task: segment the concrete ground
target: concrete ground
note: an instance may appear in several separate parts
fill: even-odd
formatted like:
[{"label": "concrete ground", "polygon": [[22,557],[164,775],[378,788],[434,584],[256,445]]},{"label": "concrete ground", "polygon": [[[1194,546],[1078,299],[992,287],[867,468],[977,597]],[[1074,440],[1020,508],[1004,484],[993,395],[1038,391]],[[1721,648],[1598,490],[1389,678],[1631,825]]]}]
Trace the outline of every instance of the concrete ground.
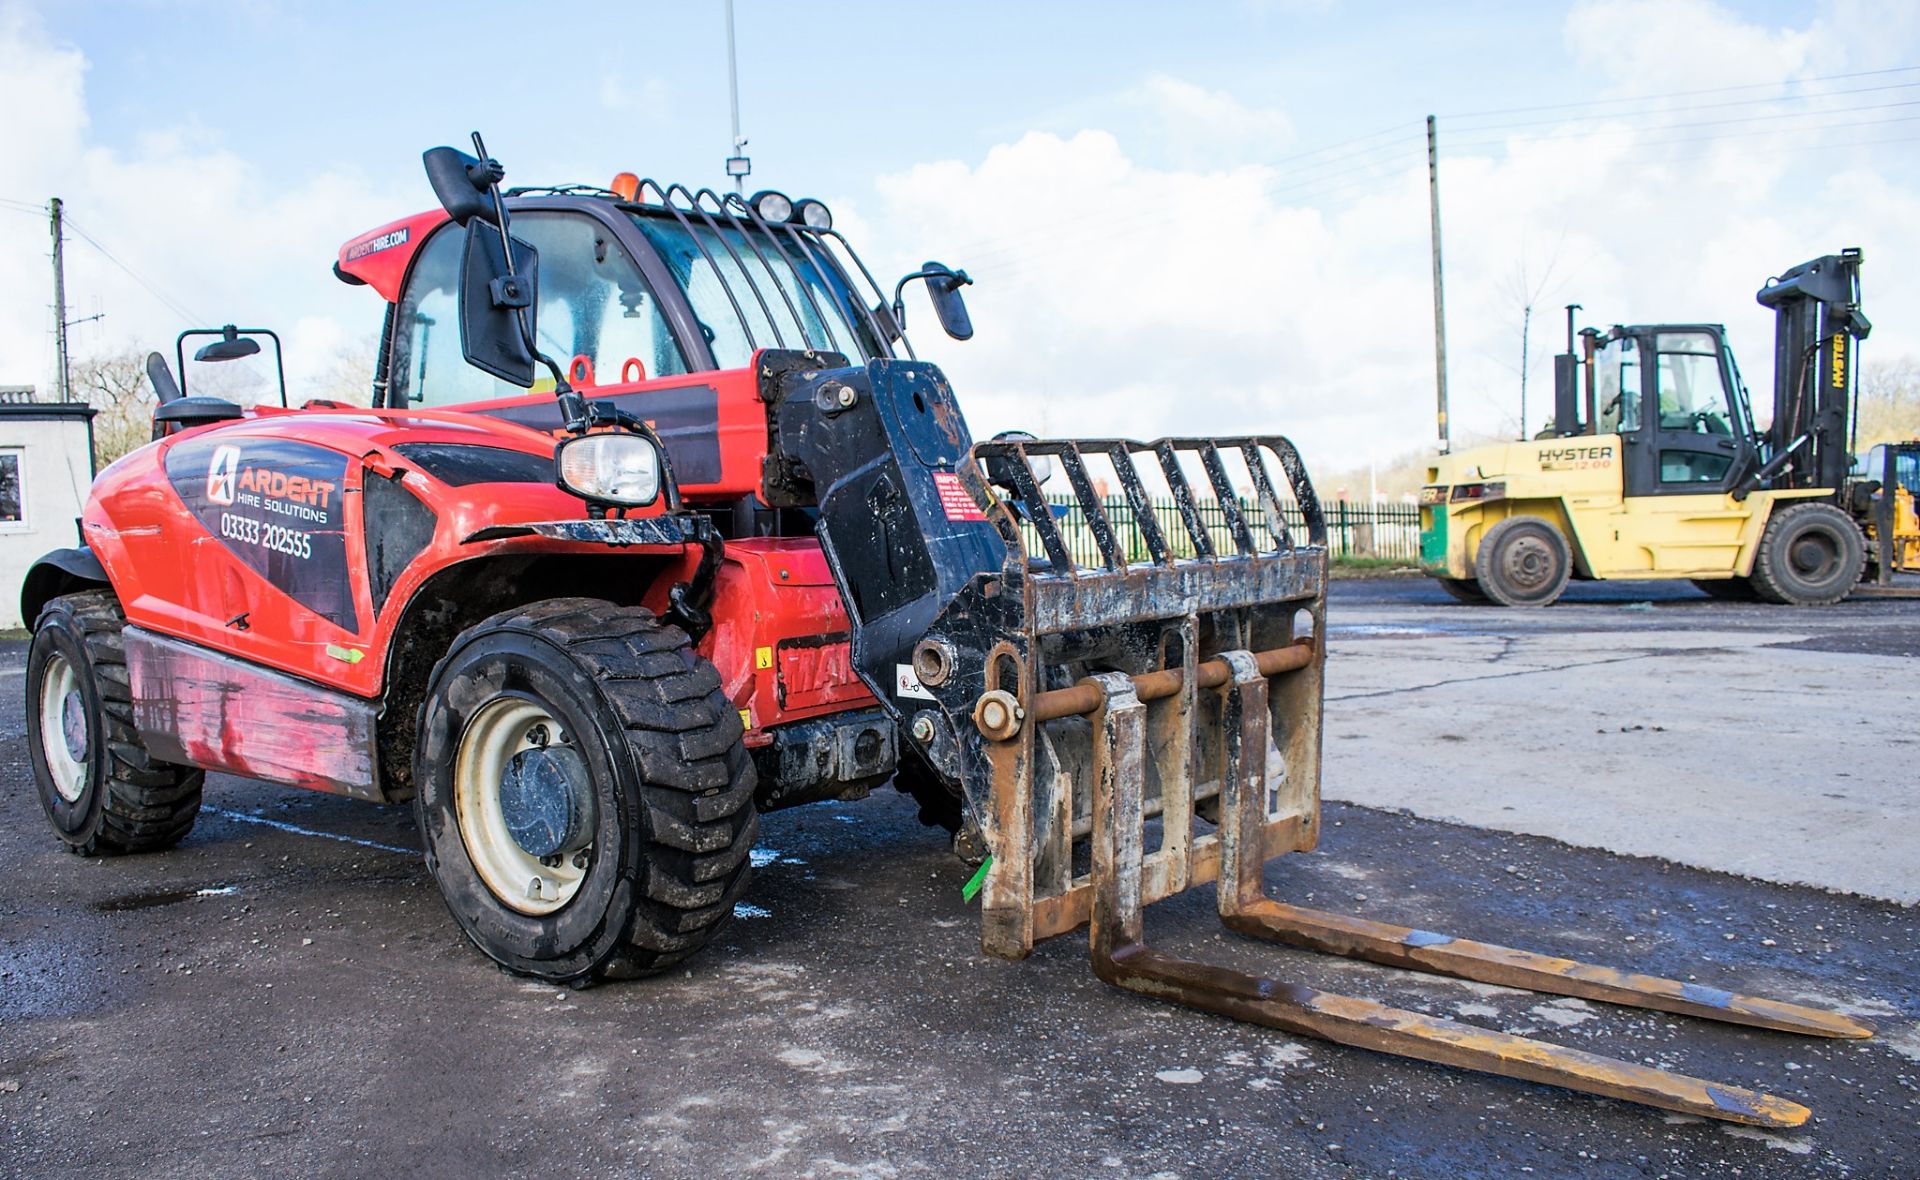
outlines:
[{"label": "concrete ground", "polygon": [[1340,583],[1333,593],[1326,782],[1330,803],[1321,850],[1272,865],[1268,887],[1286,899],[1851,1011],[1882,1030],[1871,1042],[1822,1042],[1424,977],[1248,943],[1219,929],[1204,890],[1155,907],[1150,934],[1170,950],[1781,1094],[1816,1111],[1798,1132],[1764,1133],[1285,1036],[1122,994],[1091,978],[1082,941],[1061,938],[1018,965],[982,958],[960,867],[897,795],[766,816],[759,874],[735,924],[685,970],[657,980],[574,993],[495,972],[459,936],[419,862],[409,813],[215,776],[197,830],[172,854],[86,862],[56,850],[27,778],[19,688],[22,645],[0,643],[0,1177],[364,1176],[854,1176],[1757,1177],[1920,1176],[1920,949],[1914,900],[1912,658],[1920,652],[1920,604],[1856,603],[1817,613],[1711,603],[1684,587],[1592,588],[1537,614],[1460,607],[1418,580]]}]

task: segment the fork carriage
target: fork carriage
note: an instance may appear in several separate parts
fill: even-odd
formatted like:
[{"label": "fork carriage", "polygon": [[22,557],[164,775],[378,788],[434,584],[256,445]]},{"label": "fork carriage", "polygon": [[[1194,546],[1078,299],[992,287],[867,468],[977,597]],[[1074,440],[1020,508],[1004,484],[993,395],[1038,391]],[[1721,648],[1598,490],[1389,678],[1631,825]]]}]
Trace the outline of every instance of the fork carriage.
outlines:
[{"label": "fork carriage", "polygon": [[[964,717],[965,789],[991,860],[983,885],[983,948],[996,956],[1023,958],[1037,942],[1088,926],[1093,969],[1102,980],[1129,990],[1299,1034],[1738,1123],[1789,1128],[1807,1120],[1806,1107],[1768,1095],[1161,953],[1144,942],[1143,907],[1189,889],[1214,883],[1222,922],[1250,937],[1441,975],[1814,1036],[1864,1038],[1871,1030],[1838,1014],[1283,903],[1266,895],[1265,868],[1274,857],[1314,849],[1319,835],[1328,554],[1323,516],[1297,452],[1284,437],[1202,440],[996,441],[975,445],[961,475],[1006,547],[1000,571],[966,586],[916,649],[915,667],[947,713]],[[1038,459],[1058,461],[1072,493],[1063,518],[1032,474]],[[1221,510],[1209,522],[1181,461],[1199,466]],[[1120,494],[1106,498],[1088,473],[1088,457],[1100,456],[1120,480]],[[1177,511],[1155,514],[1142,469],[1166,484]],[[1239,459],[1255,495],[1241,503],[1221,459]],[[1065,530],[1090,533],[1095,560],[1077,561]],[[1110,506],[1125,506],[1135,544],[1124,545]]]}]

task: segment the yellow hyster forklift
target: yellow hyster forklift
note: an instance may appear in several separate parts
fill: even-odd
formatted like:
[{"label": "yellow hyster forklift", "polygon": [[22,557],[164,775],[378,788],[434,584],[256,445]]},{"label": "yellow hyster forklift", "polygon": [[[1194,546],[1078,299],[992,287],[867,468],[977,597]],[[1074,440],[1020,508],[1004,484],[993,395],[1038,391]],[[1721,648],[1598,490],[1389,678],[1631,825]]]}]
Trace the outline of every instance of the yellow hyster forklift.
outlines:
[{"label": "yellow hyster forklift", "polygon": [[[1871,561],[1882,580],[1917,557],[1901,526],[1911,529],[1911,490],[1903,497],[1897,481],[1849,475],[1854,341],[1866,338],[1871,325],[1860,309],[1860,250],[1851,249],[1795,266],[1759,290],[1757,300],[1776,312],[1774,408],[1770,427],[1759,430],[1722,326],[1713,324],[1636,325],[1569,333],[1567,352],[1557,358],[1554,425],[1534,439],[1439,455],[1421,492],[1421,560],[1424,569],[1460,600],[1540,607],[1558,599],[1570,579],[1690,578],[1709,595],[1803,605],[1834,603],[1851,593]],[[1908,444],[1890,449],[1881,464],[1892,469]]]}]

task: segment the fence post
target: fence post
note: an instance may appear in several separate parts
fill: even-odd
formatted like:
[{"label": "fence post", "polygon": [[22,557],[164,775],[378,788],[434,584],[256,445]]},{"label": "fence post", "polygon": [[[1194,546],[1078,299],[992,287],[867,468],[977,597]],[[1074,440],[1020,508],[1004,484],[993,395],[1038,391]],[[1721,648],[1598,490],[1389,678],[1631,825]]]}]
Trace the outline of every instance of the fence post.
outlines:
[{"label": "fence post", "polygon": [[1356,524],[1354,543],[1354,556],[1370,558],[1378,556],[1375,544],[1376,505],[1369,502],[1361,520]]}]

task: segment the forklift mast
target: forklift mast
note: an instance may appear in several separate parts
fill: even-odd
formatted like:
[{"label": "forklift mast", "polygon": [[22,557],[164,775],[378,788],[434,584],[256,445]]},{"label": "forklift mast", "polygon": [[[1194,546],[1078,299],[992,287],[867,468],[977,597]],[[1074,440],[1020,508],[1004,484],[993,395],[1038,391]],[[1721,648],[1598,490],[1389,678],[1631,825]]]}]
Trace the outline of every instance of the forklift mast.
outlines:
[{"label": "forklift mast", "polygon": [[1795,266],[1769,282],[1755,295],[1758,302],[1776,313],[1773,421],[1766,435],[1767,467],[1778,471],[1772,485],[1787,488],[1842,488],[1850,467],[1852,407],[1850,400],[1856,379],[1852,340],[1865,340],[1872,326],[1861,310],[1859,271],[1863,252],[1852,248]]}]

